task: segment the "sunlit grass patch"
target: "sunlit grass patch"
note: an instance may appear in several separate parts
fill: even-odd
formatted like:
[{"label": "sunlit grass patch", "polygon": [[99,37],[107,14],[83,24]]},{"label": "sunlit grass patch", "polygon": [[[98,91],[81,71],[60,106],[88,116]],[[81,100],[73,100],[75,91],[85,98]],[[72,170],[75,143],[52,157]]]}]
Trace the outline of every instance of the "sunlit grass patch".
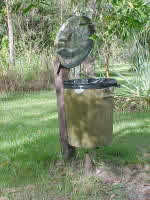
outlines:
[{"label": "sunlit grass patch", "polygon": [[57,159],[60,149],[59,145],[57,112],[56,107],[56,100],[54,92],[42,92],[38,93],[23,94],[26,95],[18,98],[13,94],[9,94],[8,100],[5,95],[5,101],[1,99],[0,107],[1,105],[0,116],[0,180],[0,184],[5,185],[6,183],[15,184],[19,181],[23,182],[27,179],[35,179],[47,169],[43,166],[45,162],[50,161],[52,162]]}]

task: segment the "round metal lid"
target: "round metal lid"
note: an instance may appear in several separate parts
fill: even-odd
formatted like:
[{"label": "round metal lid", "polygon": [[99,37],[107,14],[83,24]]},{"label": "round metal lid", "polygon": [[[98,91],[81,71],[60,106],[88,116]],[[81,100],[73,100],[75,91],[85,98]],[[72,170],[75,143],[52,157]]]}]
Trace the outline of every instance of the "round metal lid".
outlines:
[{"label": "round metal lid", "polygon": [[58,54],[60,61],[63,66],[67,68],[72,68],[77,66],[83,62],[90,52],[93,46],[93,40],[89,39],[89,38],[94,32],[94,27],[91,22],[91,21],[88,17],[84,16],[74,16],[70,18],[61,26],[61,27],[56,37],[55,44],[56,49],[56,53]]}]

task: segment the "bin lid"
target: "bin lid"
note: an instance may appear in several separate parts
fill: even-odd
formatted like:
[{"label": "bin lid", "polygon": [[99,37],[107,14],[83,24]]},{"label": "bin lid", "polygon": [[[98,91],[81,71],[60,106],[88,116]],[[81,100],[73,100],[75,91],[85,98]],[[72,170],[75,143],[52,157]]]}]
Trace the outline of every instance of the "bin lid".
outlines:
[{"label": "bin lid", "polygon": [[72,16],[62,25],[59,31],[56,36],[55,42],[56,52],[58,55],[61,63],[64,67],[68,68],[72,68],[77,66],[83,62],[90,52],[93,46],[93,40],[89,38],[95,31],[94,32],[94,27],[91,22],[90,18],[89,18],[85,16]]},{"label": "bin lid", "polygon": [[91,78],[89,79],[77,79],[64,81],[64,88],[67,89],[101,89],[111,87],[119,87],[119,85],[115,79],[105,78]]}]

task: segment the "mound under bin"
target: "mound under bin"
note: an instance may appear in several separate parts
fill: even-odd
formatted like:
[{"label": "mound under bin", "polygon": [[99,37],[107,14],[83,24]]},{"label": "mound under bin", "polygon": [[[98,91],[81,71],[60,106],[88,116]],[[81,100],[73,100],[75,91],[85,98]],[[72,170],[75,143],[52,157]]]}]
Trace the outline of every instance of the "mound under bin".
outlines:
[{"label": "mound under bin", "polygon": [[64,94],[65,114],[67,127],[67,131],[68,141],[71,146],[78,147],[90,148],[108,145],[112,143],[113,123],[113,95],[114,87],[119,87],[115,79],[103,78],[96,79],[92,78],[90,79],[77,79],[64,81]]}]

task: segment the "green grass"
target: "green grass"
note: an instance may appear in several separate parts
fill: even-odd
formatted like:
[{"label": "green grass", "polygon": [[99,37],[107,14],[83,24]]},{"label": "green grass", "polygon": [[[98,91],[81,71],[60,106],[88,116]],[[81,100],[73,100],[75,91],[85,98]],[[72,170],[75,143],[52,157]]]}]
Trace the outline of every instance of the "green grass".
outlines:
[{"label": "green grass", "polygon": [[52,160],[56,160],[59,152],[58,125],[56,107],[56,100],[54,92],[40,92],[42,93],[18,94],[14,94],[2,95],[0,99],[0,108],[1,106],[0,115],[0,177],[0,184],[4,184],[7,179],[7,184],[17,184],[18,182],[17,178],[19,177],[19,181],[26,182],[29,176],[34,179],[38,177],[40,173],[45,173],[44,163]]},{"label": "green grass", "polygon": [[[80,174],[74,176],[73,171],[74,169],[69,168],[69,170],[64,166],[55,165],[57,162],[62,160],[60,153],[59,134],[55,93],[52,91],[40,91],[42,92],[28,93],[1,94],[0,99],[0,176],[0,188],[33,184],[42,183],[45,191],[54,191],[59,196],[66,196],[72,193],[72,199],[76,200],[79,199],[85,199],[87,194],[86,188],[82,187],[82,185],[86,185],[86,180],[81,180]],[[93,159],[97,165],[101,165],[102,162],[110,162],[115,165],[117,164],[124,165],[142,163],[149,163],[150,160],[143,156],[145,152],[150,152],[150,148],[149,144],[150,138],[150,112],[144,112],[138,113],[114,113],[114,134],[112,146],[106,147],[102,147],[96,151],[96,153]],[[82,160],[84,157],[86,149],[79,149],[77,155],[77,160],[80,161],[82,169]],[[92,181],[88,181],[90,187],[94,189],[91,183],[96,184],[98,180],[94,178]],[[96,193],[93,193],[93,200],[99,199],[99,196],[96,197]],[[97,191],[103,191],[99,187],[97,183]],[[91,153],[96,150],[87,150]],[[80,191],[78,194],[75,190],[75,188]]]},{"label": "green grass", "polygon": [[116,159],[125,164],[134,163],[141,163],[146,161],[145,159],[144,161],[143,153],[150,151],[149,140],[150,142],[150,113],[148,112],[143,113],[138,112],[136,113],[115,113],[114,116],[114,137],[113,142],[111,146],[106,148],[105,150],[105,154],[107,154],[107,159],[109,155],[111,160]]}]

